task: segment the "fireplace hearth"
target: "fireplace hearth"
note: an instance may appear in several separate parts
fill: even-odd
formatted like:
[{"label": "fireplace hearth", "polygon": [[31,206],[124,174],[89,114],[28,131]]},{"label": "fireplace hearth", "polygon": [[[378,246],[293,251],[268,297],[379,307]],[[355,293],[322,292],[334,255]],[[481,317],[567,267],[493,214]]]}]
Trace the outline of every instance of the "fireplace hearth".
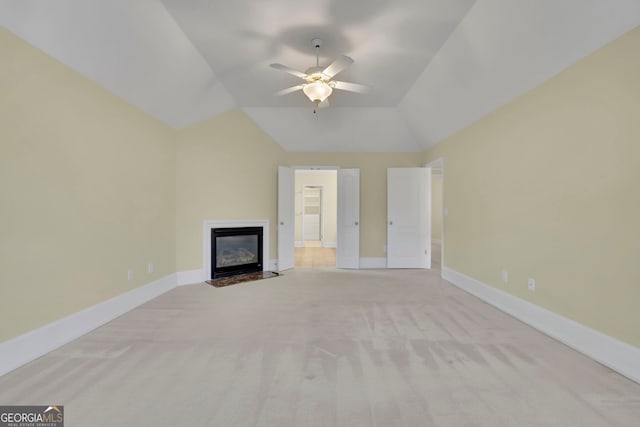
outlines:
[{"label": "fireplace hearth", "polygon": [[211,278],[213,279],[241,274],[260,272],[263,270],[263,227],[236,227],[232,228],[211,228]]}]

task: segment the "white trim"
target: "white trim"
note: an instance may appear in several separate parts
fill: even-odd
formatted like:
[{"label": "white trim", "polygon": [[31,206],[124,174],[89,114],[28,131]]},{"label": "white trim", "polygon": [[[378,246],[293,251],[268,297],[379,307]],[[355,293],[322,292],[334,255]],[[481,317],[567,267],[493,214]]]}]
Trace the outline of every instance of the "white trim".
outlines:
[{"label": "white trim", "polygon": [[322,245],[322,247],[325,248],[337,248],[337,243],[335,242],[324,242],[323,240]]},{"label": "white trim", "polygon": [[[440,157],[426,164],[425,167],[432,168],[436,167],[438,171],[437,175],[441,177],[441,203],[440,205],[442,210],[441,215],[441,232],[440,234],[441,238],[437,244],[440,244],[440,257],[441,255],[440,265],[443,266],[445,265],[445,222],[446,218],[445,211],[445,172],[444,157]],[[443,270],[441,270],[441,277],[443,277]],[[431,185],[433,186],[433,180]],[[436,241],[431,241],[434,243]]]},{"label": "white trim", "polygon": [[298,248],[304,247],[304,241],[295,241],[294,245],[297,249]]},{"label": "white trim", "polygon": [[7,341],[0,343],[0,376],[5,374],[91,331],[148,301],[176,287],[177,277],[176,273],[165,277],[122,294],[83,310],[48,324]]},{"label": "white trim", "polygon": [[432,161],[425,164],[424,167],[429,168],[434,168],[440,170],[444,169],[444,160],[443,156],[433,160]]},{"label": "white trim", "polygon": [[632,346],[574,321],[497,289],[447,267],[442,267],[442,277],[451,283],[555,339],[582,353],[634,381],[640,383],[640,348]]},{"label": "white trim", "polygon": [[362,258],[361,256],[360,261],[360,269],[370,269],[387,268],[387,259],[384,257],[368,257]]},{"label": "white trim", "polygon": [[177,286],[180,286],[197,283],[201,283],[208,279],[205,278],[203,269],[196,269],[193,270],[177,272]]},{"label": "white trim", "polygon": [[336,173],[334,172],[341,168],[338,166],[291,166],[291,168],[295,170],[295,173],[322,173],[327,174]]},{"label": "white trim", "polygon": [[269,247],[269,220],[205,220],[203,224],[203,274],[204,280],[209,280],[211,277],[211,230],[215,228],[253,227],[263,227],[263,271],[269,270],[266,260],[270,260]]},{"label": "white trim", "polygon": [[441,244],[441,240],[439,239],[431,239],[431,243],[434,244],[439,245]]}]

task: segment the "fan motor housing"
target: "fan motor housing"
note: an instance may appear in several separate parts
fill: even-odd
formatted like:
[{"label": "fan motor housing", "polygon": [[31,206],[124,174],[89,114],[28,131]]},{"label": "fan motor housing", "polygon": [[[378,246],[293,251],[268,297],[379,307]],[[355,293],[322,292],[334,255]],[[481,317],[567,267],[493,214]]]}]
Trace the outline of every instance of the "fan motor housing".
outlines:
[{"label": "fan motor housing", "polygon": [[311,67],[306,70],[305,73],[306,74],[310,76],[316,74],[322,74],[322,72],[324,69],[324,67],[314,66],[315,67]]}]

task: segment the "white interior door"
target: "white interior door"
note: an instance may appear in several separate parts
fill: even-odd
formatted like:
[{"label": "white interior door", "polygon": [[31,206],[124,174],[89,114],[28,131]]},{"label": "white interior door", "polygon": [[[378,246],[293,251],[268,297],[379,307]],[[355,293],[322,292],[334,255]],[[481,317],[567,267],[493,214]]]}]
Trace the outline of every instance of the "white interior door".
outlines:
[{"label": "white interior door", "polygon": [[293,268],[295,260],[294,245],[295,232],[294,213],[294,190],[295,176],[293,168],[283,167],[279,167],[278,174],[278,270],[281,271]]},{"label": "white interior door", "polygon": [[338,187],[337,196],[337,234],[336,267],[357,269],[359,268],[360,212],[360,178],[359,169],[338,169],[337,174],[337,183]]},{"label": "white interior door", "polygon": [[387,200],[388,204],[387,225],[388,232],[387,239],[387,268],[431,268],[430,245],[430,201],[431,177],[430,168],[389,168],[388,173],[388,179]]}]

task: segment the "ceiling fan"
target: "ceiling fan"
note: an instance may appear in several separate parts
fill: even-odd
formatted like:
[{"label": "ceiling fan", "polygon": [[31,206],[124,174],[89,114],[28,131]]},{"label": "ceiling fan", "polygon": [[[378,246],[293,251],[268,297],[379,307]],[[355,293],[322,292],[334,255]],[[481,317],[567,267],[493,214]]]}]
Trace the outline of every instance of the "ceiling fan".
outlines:
[{"label": "ceiling fan", "polygon": [[289,73],[304,80],[304,83],[277,92],[276,95],[280,96],[300,90],[302,90],[305,94],[316,106],[321,108],[329,106],[328,98],[335,89],[360,93],[365,93],[369,91],[369,87],[364,85],[334,80],[333,77],[354,63],[353,59],[347,56],[340,56],[335,61],[325,68],[319,66],[319,50],[322,44],[322,40],[317,38],[311,41],[316,51],[316,65],[307,69],[304,73],[278,63],[269,64],[272,68]]}]

